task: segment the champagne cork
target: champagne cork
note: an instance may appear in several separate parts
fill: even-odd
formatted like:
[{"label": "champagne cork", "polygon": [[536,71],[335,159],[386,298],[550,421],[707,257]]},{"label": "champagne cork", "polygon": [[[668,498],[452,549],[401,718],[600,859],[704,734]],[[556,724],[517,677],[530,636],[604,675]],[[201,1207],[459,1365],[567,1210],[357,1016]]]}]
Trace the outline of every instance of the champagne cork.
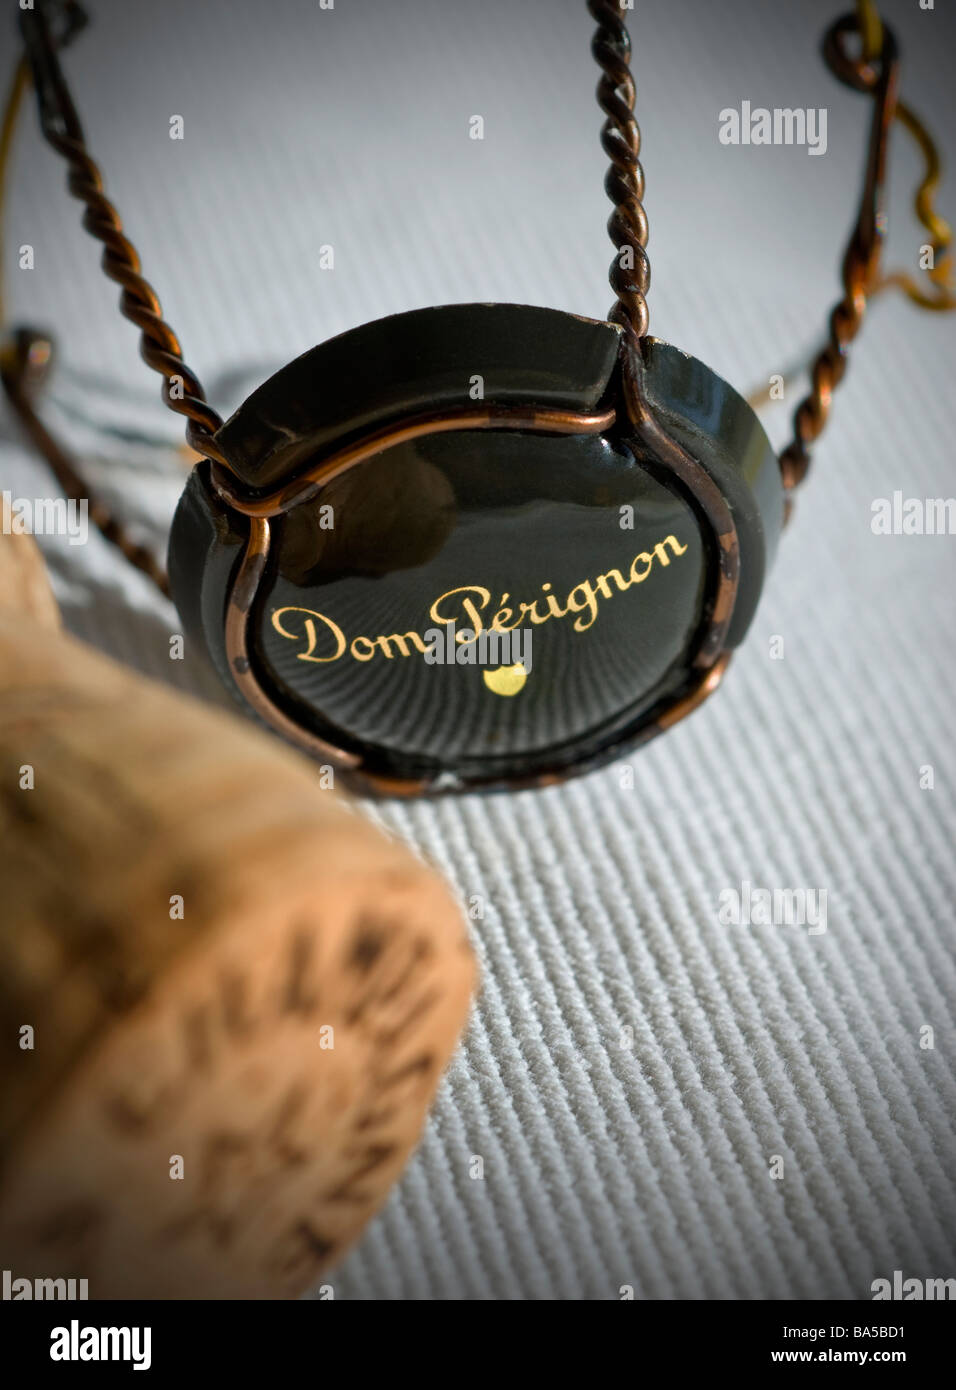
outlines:
[{"label": "champagne cork", "polygon": [[25,534],[1,534],[0,539],[0,616],[19,617],[25,625],[35,624],[49,631],[58,631],[61,623],[59,610],[51,588],[41,554],[32,537]]},{"label": "champagne cork", "polygon": [[339,1260],[386,1197],[420,1135],[426,1111],[467,1016],[476,973],[460,910],[439,876],[320,784],[319,770],[251,726],[144,680],[61,632],[32,540],[0,536],[0,862],[5,898],[0,944],[0,1264],[16,1279],[85,1279],[88,1297],[263,1298],[296,1296]]}]

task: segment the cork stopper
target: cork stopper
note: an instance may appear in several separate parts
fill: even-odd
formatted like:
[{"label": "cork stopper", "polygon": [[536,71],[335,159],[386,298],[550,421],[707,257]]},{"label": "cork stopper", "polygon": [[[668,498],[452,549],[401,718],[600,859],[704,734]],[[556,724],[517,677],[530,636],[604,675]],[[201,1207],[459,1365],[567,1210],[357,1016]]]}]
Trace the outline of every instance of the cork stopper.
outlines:
[{"label": "cork stopper", "polygon": [[89,1297],[288,1297],[300,1292],[339,1259],[386,1197],[420,1135],[427,1108],[467,1016],[476,971],[458,905],[441,879],[402,845],[375,829],[304,760],[252,726],[145,680],[60,632],[51,596],[30,538],[0,536],[0,866],[6,898],[0,933],[0,1255],[15,1277],[87,1279]]}]

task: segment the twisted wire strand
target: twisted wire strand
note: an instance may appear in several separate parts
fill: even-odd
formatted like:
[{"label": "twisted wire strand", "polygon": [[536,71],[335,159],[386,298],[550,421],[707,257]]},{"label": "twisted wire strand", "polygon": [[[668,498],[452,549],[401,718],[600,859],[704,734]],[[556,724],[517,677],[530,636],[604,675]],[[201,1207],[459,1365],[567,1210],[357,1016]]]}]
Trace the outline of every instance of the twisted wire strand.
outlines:
[{"label": "twisted wire strand", "polygon": [[882,276],[874,290],[898,288],[920,307],[931,311],[946,312],[956,309],[956,296],[953,292],[953,259],[950,249],[953,238],[952,228],[935,208],[935,199],[942,175],[942,165],[936,145],[923,123],[912,109],[901,101],[897,103],[896,117],[918,144],[924,160],[924,172],[914,197],[914,208],[917,219],[929,234],[934,266],[923,271],[930,285],[930,292],[924,291],[916,279],[905,271],[897,270]]},{"label": "twisted wire strand", "polygon": [[714,538],[716,553],[715,578],[706,602],[706,616],[692,664],[702,683],[698,690],[712,689],[730,658],[724,649],[736,600],[739,580],[739,540],[733,515],[713,480],[660,423],[646,393],[643,348],[649,325],[647,297],[650,281],[650,266],[647,254],[648,224],[643,202],[646,181],[640,160],[641,134],[634,113],[636,90],[630,67],[631,47],[619,0],[588,0],[588,10],[599,26],[592,37],[592,55],[603,71],[597,87],[597,100],[606,117],[601,132],[601,144],[610,161],[604,188],[614,206],[606,228],[616,252],[608,277],[617,297],[608,318],[624,330],[621,346],[621,391],[630,426],[648,452],[692,497],[695,510],[703,514]]},{"label": "twisted wire strand", "polygon": [[618,299],[607,317],[627,331],[633,342],[647,335],[649,316],[646,296],[650,285],[650,265],[647,254],[648,226],[644,205],[644,173],[640,162],[641,134],[634,112],[636,90],[630,67],[631,45],[618,0],[588,0],[588,10],[599,26],[592,37],[591,53],[603,72],[597,87],[597,100],[606,117],[601,132],[601,144],[611,163],[605,179],[605,190],[614,206],[607,223],[608,234],[616,250],[608,277]]},{"label": "twisted wire strand", "polygon": [[123,525],[103,500],[92,496],[71,457],[45,425],[34,404],[33,397],[40,387],[51,362],[52,346],[48,339],[28,329],[20,329],[5,339],[0,350],[0,378],[10,404],[32,442],[49,465],[67,497],[79,503],[88,502],[90,519],[107,541],[117,547],[131,565],[145,574],[165,596],[170,597],[168,576],[149,549],[133,540]]},{"label": "twisted wire strand", "polygon": [[857,220],[844,255],[841,274],[843,294],[830,313],[827,342],[812,364],[810,391],[797,407],[793,419],[794,436],[779,458],[786,499],[785,515],[788,519],[792,510],[792,492],[804,478],[810,465],[810,445],[819,437],[829,418],[834,390],[842,382],[847,369],[849,347],[862,326],[868,295],[877,282],[885,227],[883,208],[886,159],[889,131],[897,108],[898,49],[891,28],[883,24],[878,58],[851,57],[845,45],[850,34],[864,34],[860,14],[847,14],[830,27],[823,42],[824,59],[840,82],[872,97],[874,102],[865,179]]},{"label": "twisted wire strand", "polygon": [[188,444],[199,453],[226,463],[211,437],[222,424],[221,418],[207,402],[199,379],[183,361],[180,341],[165,320],[155,291],[141,273],[140,257],[124,233],[118,210],[105,195],[102,174],[87,150],[81,125],[58,62],[57,49],[69,43],[87,20],[76,0],[67,0],[62,9],[64,28],[58,39],[51,34],[46,0],[20,15],[38,101],[41,129],[46,141],[68,162],[68,190],[86,206],[81,224],[105,247],[100,264],[106,275],[121,286],[120,310],[140,331],[140,353],[145,362],[163,377],[162,394],[168,408],[187,418],[186,435]]}]

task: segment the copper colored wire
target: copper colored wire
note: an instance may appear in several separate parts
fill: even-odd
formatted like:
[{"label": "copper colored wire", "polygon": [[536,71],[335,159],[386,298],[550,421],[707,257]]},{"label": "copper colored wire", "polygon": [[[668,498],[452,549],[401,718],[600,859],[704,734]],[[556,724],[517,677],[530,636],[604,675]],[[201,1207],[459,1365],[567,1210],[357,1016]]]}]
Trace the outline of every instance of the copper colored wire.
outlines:
[{"label": "copper colored wire", "polygon": [[83,227],[105,245],[101,265],[106,275],[122,286],[120,305],[121,313],[141,330],[140,351],[146,363],[163,377],[163,399],[171,410],[187,417],[187,441],[198,453],[225,462],[211,437],[223,422],[207,401],[198,378],[183,361],[179,339],[164,319],[157,295],[141,273],[141,263],[137,251],[124,234],[119,213],[105,195],[100,170],[88,152],[81,125],[58,60],[57,49],[68,44],[87,20],[76,0],[65,0],[61,7],[64,27],[58,37],[51,32],[48,0],[38,0],[33,8],[21,11],[21,24],[38,100],[41,129],[46,140],[68,163],[68,191],[85,205]]},{"label": "copper colored wire", "polygon": [[608,222],[608,233],[617,250],[608,277],[618,299],[607,317],[624,329],[621,348],[621,383],[623,400],[632,429],[655,460],[687,495],[709,530],[714,543],[713,581],[692,664],[703,676],[718,665],[722,673],[730,656],[722,653],[736,601],[739,582],[739,539],[731,510],[707,472],[662,426],[645,390],[642,349],[649,322],[647,299],[651,270],[646,251],[649,227],[643,203],[645,183],[640,157],[641,133],[634,115],[636,88],[630,68],[631,46],[619,0],[588,0],[588,10],[599,24],[592,40],[592,54],[602,69],[597,91],[598,103],[607,116],[601,132],[602,145],[611,162],[604,185],[614,207]]},{"label": "copper colored wire", "polygon": [[4,343],[0,358],[0,377],[10,404],[32,442],[50,466],[67,497],[79,503],[89,498],[89,518],[108,542],[116,546],[128,562],[147,576],[166,597],[170,595],[168,575],[149,550],[132,539],[125,528],[102,499],[89,497],[89,491],[69,455],[47,428],[33,405],[32,396],[39,387],[48,367],[52,348],[48,340],[26,329],[21,329]]},{"label": "copper colored wire", "polygon": [[248,517],[265,519],[279,516],[311,500],[331,481],[358,464],[399,445],[431,435],[467,430],[509,430],[561,435],[599,434],[613,427],[618,413],[614,407],[592,414],[530,404],[495,405],[482,403],[465,407],[435,409],[392,422],[316,460],[309,448],[310,462],[306,469],[289,477],[271,493],[251,496],[236,488],[234,474],[225,474],[214,465],[211,470],[211,483],[217,494],[231,509]]},{"label": "copper colored wire", "polygon": [[929,291],[923,288],[914,276],[899,270],[884,275],[875,287],[874,292],[892,287],[900,289],[910,300],[921,308],[938,312],[947,312],[956,309],[956,296],[953,292],[952,228],[935,208],[935,198],[942,171],[941,160],[935,143],[921,120],[909,106],[899,101],[896,108],[896,118],[908,131],[918,145],[924,160],[924,172],[914,196],[914,210],[918,220],[930,235],[929,245],[933,258],[932,265],[923,269],[929,284]]},{"label": "copper colored wire", "polygon": [[650,265],[647,254],[648,226],[644,205],[644,173],[640,162],[641,134],[634,112],[636,91],[630,68],[631,45],[618,0],[588,0],[588,10],[599,25],[592,39],[592,55],[603,71],[597,87],[597,100],[606,117],[601,132],[601,143],[610,161],[604,187],[614,207],[607,224],[609,237],[617,250],[608,277],[618,299],[607,317],[624,328],[632,339],[640,340],[647,334],[649,318],[646,296],[650,285]]},{"label": "copper colored wire", "polygon": [[[68,163],[68,188],[85,206],[82,226],[105,245],[101,264],[106,275],[121,285],[120,311],[141,330],[140,352],[146,363],[163,377],[163,399],[171,410],[187,417],[186,437],[190,446],[199,454],[224,462],[212,436],[223,421],[206,400],[199,380],[183,361],[179,340],[163,318],[158,296],[142,275],[139,255],[124,234],[119,214],[104,193],[101,172],[87,151],[82,127],[58,61],[57,50],[67,45],[86,24],[86,15],[76,0],[36,0],[34,7],[20,12],[29,73],[37,96],[41,129],[46,140]],[[50,362],[51,344],[41,335],[24,328],[4,343],[0,371],[8,399],[29,436],[48,462],[66,495],[78,501],[89,497],[89,490],[68,452],[46,428],[32,400]],[[165,596],[169,596],[168,575],[149,550],[132,539],[123,524],[102,499],[90,498],[90,518],[107,541],[117,547],[131,565],[143,572]],[[21,66],[7,107],[9,120],[4,122],[6,151],[23,88]],[[54,13],[62,25],[58,34],[53,34],[50,23]]]},{"label": "copper colored wire", "polygon": [[804,479],[810,464],[809,446],[817,439],[828,421],[834,391],[846,373],[849,347],[862,325],[868,294],[877,281],[885,227],[883,207],[887,145],[897,101],[898,51],[893,31],[883,23],[879,58],[851,57],[845,44],[849,36],[862,32],[859,15],[847,14],[831,26],[824,39],[823,54],[829,68],[841,82],[874,98],[865,178],[857,220],[847,245],[842,265],[843,294],[829,316],[828,341],[811,366],[811,390],[798,406],[793,418],[794,438],[780,456],[781,473],[787,498],[786,511],[788,518],[792,507],[792,490]]}]

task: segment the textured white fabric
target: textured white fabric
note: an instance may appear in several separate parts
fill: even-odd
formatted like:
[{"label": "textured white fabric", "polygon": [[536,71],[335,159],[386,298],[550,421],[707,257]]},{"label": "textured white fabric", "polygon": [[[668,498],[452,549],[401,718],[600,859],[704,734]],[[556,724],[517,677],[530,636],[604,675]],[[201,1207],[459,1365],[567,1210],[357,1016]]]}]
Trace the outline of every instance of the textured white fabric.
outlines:
[{"label": "textured white fabric", "polygon": [[[956,1275],[954,1027],[954,537],[873,536],[870,503],[878,496],[953,496],[953,324],[890,296],[874,305],[749,638],[718,697],[678,728],[623,764],[544,793],[371,808],[369,814],[432,858],[484,915],[473,923],[484,987],[417,1154],[381,1216],[332,1279],[337,1297],[612,1298],[625,1283],[641,1298],[866,1298],[877,1275]],[[90,0],[95,23],[68,58],[91,144],[186,354],[224,414],[254,381],[316,342],[368,319],[430,303],[508,299],[600,316],[609,304],[603,177],[587,11],[574,0],[339,0],[330,12],[313,0],[167,0],[162,6]],[[651,224],[652,330],[698,356],[744,390],[799,361],[816,343],[837,288],[838,257],[858,185],[869,104],[828,76],[816,51],[832,5],[638,1],[631,17]],[[165,413],[63,187],[63,168],[40,143],[31,112],[14,167],[9,242],[36,246],[35,271],[6,262],[14,313],[55,329],[69,373],[56,384],[63,432],[90,453],[76,408],[176,440],[177,426]],[[71,628],[124,661],[213,699],[223,698],[200,660],[167,661],[175,614],[95,536],[85,548],[44,542]],[[940,135],[952,130],[953,16],[896,0],[887,7],[906,51],[904,89]],[[828,152],[720,145],[717,112],[747,97],[755,106],[828,107]],[[742,884],[827,890],[828,928],[725,926],[717,919],[721,892]],[[160,544],[180,487],[171,456],[156,466],[130,447],[127,467],[102,466],[123,506]],[[912,263],[922,239],[908,208],[920,162],[902,134],[894,140],[891,257]],[[2,484],[22,497],[50,491],[47,474],[5,425]],[[97,392],[74,375],[94,361],[134,399]],[[799,384],[767,425],[781,443]],[[318,268],[321,245],[335,246],[335,271]],[[184,116],[185,140],[168,139],[170,115]],[[467,138],[471,115],[484,116],[485,140]]]}]

